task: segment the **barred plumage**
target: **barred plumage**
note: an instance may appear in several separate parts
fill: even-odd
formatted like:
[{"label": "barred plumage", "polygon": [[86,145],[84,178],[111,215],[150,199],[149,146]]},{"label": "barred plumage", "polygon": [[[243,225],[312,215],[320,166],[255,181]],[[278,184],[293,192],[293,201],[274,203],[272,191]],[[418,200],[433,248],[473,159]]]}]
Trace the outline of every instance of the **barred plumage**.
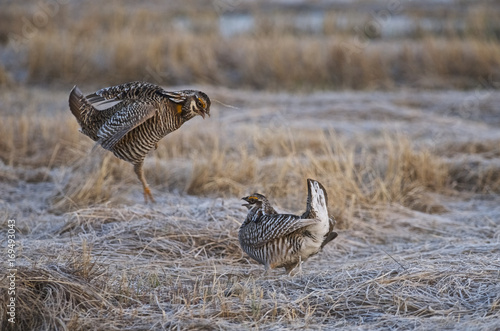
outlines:
[{"label": "barred plumage", "polygon": [[300,263],[318,252],[329,242],[337,237],[337,233],[332,231],[336,222],[328,216],[327,204],[328,200],[326,191],[320,183],[311,179],[307,179],[308,193],[306,212],[300,216],[289,214],[278,214],[270,204],[265,196],[256,193],[242,199],[248,202],[245,206],[250,210],[239,231],[239,241],[242,248],[249,256],[265,266],[265,270],[284,267],[288,274]]},{"label": "barred plumage", "polygon": [[[159,86],[144,82],[132,82],[102,89],[85,97],[76,85],[70,93],[69,102],[70,109],[81,127],[81,132],[88,136],[117,157],[134,165],[134,170],[143,186],[145,201],[149,199],[154,202],[151,192],[144,176],[142,167],[145,157],[152,148],[157,146],[158,141],[169,133],[176,130],[185,122],[197,115],[203,116],[210,115],[210,99],[206,94],[200,91],[190,90],[171,92],[165,90]],[[101,110],[103,106],[109,107]]]}]

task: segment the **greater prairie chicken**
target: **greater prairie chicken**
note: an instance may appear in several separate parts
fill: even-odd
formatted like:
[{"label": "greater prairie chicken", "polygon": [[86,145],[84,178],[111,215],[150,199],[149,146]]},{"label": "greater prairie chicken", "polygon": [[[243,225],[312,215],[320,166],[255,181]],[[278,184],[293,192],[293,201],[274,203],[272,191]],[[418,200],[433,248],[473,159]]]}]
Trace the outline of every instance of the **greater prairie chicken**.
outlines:
[{"label": "greater prairie chicken", "polygon": [[311,179],[307,179],[308,194],[306,211],[300,216],[289,214],[278,214],[263,195],[257,193],[243,198],[247,203],[243,205],[249,209],[248,214],[239,231],[239,241],[242,248],[249,256],[265,266],[266,271],[283,266],[288,274],[299,264],[318,252],[329,242],[337,237],[337,233],[332,231],[336,222],[328,216],[327,204],[328,200],[326,191],[320,183]]},{"label": "greater prairie chicken", "polygon": [[[102,89],[85,97],[76,85],[72,90],[69,97],[70,109],[81,127],[80,131],[99,144],[105,149],[111,151],[117,157],[134,165],[134,170],[143,186],[145,202],[154,200],[143,172],[143,163],[146,156],[153,147],[157,147],[157,142],[170,132],[177,130],[184,123],[197,115],[203,116],[210,115],[210,99],[206,94],[200,91],[190,90],[171,92],[165,90],[159,86],[144,82],[131,82]],[[110,103],[114,104],[102,110],[97,108]]]}]

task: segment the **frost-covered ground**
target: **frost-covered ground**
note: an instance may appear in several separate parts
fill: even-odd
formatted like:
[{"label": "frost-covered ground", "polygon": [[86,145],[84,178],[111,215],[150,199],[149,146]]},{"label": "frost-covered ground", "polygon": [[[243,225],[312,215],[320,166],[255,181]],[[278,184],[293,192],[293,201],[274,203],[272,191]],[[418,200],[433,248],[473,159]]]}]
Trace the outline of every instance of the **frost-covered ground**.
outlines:
[{"label": "frost-covered ground", "polygon": [[[213,194],[188,195],[183,185],[195,167],[186,158],[196,158],[197,153],[181,155],[178,178],[170,178],[168,186],[161,183],[162,174],[153,174],[163,162],[169,163],[160,156],[149,156],[145,165],[157,203],[144,206],[141,188],[128,164],[117,162],[125,174],[125,186],[111,181],[113,201],[56,207],[57,197],[64,196],[70,179],[79,177],[73,161],[58,160],[53,147],[39,153],[39,160],[23,152],[2,153],[0,167],[0,233],[7,234],[7,220],[15,219],[17,228],[18,297],[26,301],[18,305],[18,325],[45,328],[142,330],[179,328],[184,329],[284,329],[302,327],[314,329],[475,329],[492,330],[500,328],[500,93],[495,91],[432,91],[404,90],[392,92],[327,92],[303,94],[253,92],[205,87],[212,100],[212,117],[206,120],[195,119],[181,128],[181,138],[167,137],[160,144],[177,143],[190,132],[231,132],[220,139],[233,139],[234,146],[244,146],[247,129],[260,130],[269,138],[275,130],[298,138],[303,131],[311,135],[333,131],[346,147],[362,144],[375,155],[382,152],[384,140],[405,137],[414,149],[427,148],[453,169],[444,189],[423,191],[427,208],[409,208],[398,202],[359,204],[338,207],[342,212],[339,237],[322,252],[304,264],[302,273],[292,277],[279,270],[266,277],[262,275],[263,267],[252,262],[238,248],[237,231],[246,214],[237,195],[214,190]],[[66,105],[67,92],[38,89],[13,89],[0,92],[0,113],[4,121],[11,121],[22,114],[67,125],[72,121]],[[290,196],[294,204],[286,203],[286,196],[276,199],[264,192],[283,211],[298,213],[305,204],[305,181],[295,184],[304,190]],[[85,145],[76,147],[85,159],[92,145],[77,130],[76,125],[68,129]],[[2,297],[6,299],[6,279],[2,278]],[[234,171],[243,171],[248,165],[241,162]],[[2,328],[6,326],[4,311],[0,309]],[[307,157],[307,143],[298,154]],[[254,185],[241,191],[251,193],[258,185]],[[329,201],[333,210],[337,201]],[[189,169],[182,173],[182,163]],[[13,139],[24,139],[21,134]]]}]

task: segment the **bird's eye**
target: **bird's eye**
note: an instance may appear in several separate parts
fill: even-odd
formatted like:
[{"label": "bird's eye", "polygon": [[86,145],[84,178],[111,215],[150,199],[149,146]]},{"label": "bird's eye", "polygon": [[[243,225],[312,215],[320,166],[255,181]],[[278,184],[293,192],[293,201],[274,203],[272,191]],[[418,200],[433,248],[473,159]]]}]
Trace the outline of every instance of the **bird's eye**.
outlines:
[{"label": "bird's eye", "polygon": [[205,107],[205,103],[202,99],[198,97],[196,101],[196,104],[198,108],[204,109]]}]

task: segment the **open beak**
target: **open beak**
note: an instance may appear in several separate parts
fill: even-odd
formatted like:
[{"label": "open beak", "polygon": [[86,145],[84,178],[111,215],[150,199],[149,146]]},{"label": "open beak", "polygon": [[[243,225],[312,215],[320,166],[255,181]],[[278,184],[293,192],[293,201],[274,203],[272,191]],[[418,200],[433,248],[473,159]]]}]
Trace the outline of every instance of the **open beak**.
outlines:
[{"label": "open beak", "polygon": [[[245,201],[248,202],[250,201],[248,201],[248,197],[245,197],[241,199]],[[249,206],[250,206],[250,203],[247,203],[242,205],[242,206],[246,206],[244,207]]]},{"label": "open beak", "polygon": [[208,115],[210,118],[210,114],[209,109],[205,110],[201,110],[197,113],[201,116],[202,116],[203,119],[205,119],[205,115]]}]

